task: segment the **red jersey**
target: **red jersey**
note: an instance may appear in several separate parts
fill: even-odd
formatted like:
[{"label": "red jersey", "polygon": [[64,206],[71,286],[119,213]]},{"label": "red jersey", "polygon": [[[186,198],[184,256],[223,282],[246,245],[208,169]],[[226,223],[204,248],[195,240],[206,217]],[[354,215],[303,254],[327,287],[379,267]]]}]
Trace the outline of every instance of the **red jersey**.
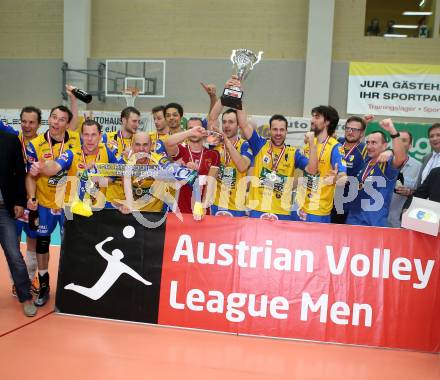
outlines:
[{"label": "red jersey", "polygon": [[[203,148],[201,152],[194,152],[190,151],[189,146],[180,144],[178,146],[178,151],[176,155],[172,157],[175,161],[181,159],[185,163],[194,162],[197,168],[196,170],[199,174],[199,178],[207,175],[211,167],[219,167],[220,161],[220,156],[217,151]],[[185,185],[179,190],[178,202],[178,206],[181,213],[192,213],[192,206],[194,201],[192,201],[192,193],[193,191],[192,186]],[[202,195],[205,186],[202,186],[201,193]]]}]

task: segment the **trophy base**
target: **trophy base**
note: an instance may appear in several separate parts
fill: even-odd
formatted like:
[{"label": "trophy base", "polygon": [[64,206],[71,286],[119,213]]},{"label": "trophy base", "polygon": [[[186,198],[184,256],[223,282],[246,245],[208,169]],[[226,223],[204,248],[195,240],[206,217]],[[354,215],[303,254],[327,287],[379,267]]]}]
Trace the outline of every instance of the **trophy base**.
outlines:
[{"label": "trophy base", "polygon": [[239,110],[242,110],[242,99],[243,93],[241,90],[234,88],[225,88],[222,96],[221,97],[221,104],[226,107],[228,107]]}]

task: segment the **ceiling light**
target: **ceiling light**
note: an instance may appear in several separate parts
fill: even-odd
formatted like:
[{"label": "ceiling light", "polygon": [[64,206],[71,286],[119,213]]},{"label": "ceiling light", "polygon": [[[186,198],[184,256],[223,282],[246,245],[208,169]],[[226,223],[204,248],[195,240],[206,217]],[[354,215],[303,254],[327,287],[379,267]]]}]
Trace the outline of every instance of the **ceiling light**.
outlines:
[{"label": "ceiling light", "polygon": [[432,15],[432,12],[423,12],[411,11],[407,11],[402,13],[404,14],[402,15],[411,16],[428,16]]},{"label": "ceiling light", "polygon": [[408,29],[417,29],[418,27],[418,25],[412,25],[397,24],[393,25],[393,28]]},{"label": "ceiling light", "polygon": [[421,0],[419,4],[419,7],[423,7],[425,4],[426,0]]},{"label": "ceiling light", "polygon": [[404,38],[409,37],[405,34],[385,34],[382,36],[386,37],[399,38]]}]

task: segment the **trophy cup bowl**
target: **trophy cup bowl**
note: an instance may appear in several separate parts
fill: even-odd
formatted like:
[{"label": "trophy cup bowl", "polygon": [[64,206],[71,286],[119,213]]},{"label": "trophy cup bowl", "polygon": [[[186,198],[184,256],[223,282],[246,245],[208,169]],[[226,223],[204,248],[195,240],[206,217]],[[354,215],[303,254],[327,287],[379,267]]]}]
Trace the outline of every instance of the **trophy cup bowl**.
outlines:
[{"label": "trophy cup bowl", "polygon": [[[232,50],[232,54],[230,58],[233,65],[234,73],[238,78],[241,82],[245,80],[250,72],[253,68],[261,59],[263,53],[261,50],[257,55],[250,50],[246,49],[238,49],[236,50]],[[221,97],[221,101],[222,105],[228,107],[240,110],[242,109],[242,101],[243,93],[241,89],[237,87],[233,87],[229,88],[225,88]]]}]

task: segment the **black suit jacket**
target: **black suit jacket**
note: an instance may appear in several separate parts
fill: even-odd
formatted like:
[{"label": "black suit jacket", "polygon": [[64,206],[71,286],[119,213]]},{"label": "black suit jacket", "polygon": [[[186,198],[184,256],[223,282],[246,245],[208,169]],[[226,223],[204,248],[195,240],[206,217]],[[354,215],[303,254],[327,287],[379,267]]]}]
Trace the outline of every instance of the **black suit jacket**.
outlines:
[{"label": "black suit jacket", "polygon": [[433,152],[432,152],[430,153],[429,153],[422,158],[422,166],[421,166],[417,180],[416,188],[417,186],[418,188],[421,184],[422,174],[427,164],[431,158],[433,154]]},{"label": "black suit jacket", "polygon": [[6,209],[8,210],[12,217],[14,217],[14,206],[16,205],[25,207],[27,201],[25,185],[25,179],[26,173],[21,144],[17,136],[0,131],[0,188],[4,201]]},{"label": "black suit jacket", "polygon": [[440,202],[440,167],[431,170],[423,183],[416,190],[413,196],[421,198],[428,199],[435,202]]},{"label": "black suit jacket", "polygon": [[[419,185],[413,195],[415,197],[426,199],[436,202],[440,202],[440,167],[431,170],[423,183],[424,184]],[[407,209],[411,205],[412,197],[408,198],[403,207],[403,209]]]}]

